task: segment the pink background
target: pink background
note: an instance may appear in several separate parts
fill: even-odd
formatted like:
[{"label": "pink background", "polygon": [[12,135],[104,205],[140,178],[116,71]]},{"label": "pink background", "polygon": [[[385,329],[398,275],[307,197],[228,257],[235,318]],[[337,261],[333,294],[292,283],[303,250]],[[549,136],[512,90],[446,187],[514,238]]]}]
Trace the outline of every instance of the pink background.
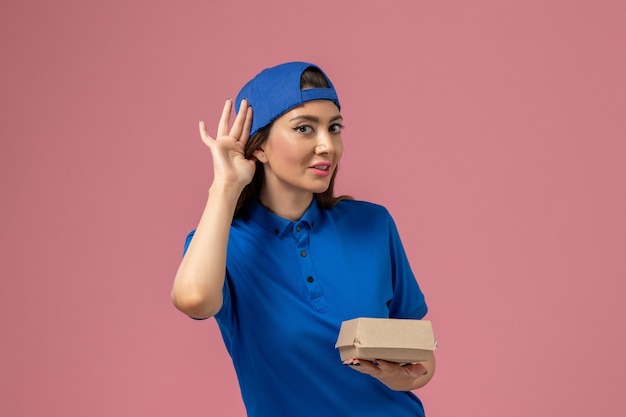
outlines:
[{"label": "pink background", "polygon": [[[224,100],[260,69],[288,60],[310,60],[324,67],[338,88],[344,109],[346,150],[338,191],[387,206],[396,219],[414,269],[428,298],[439,344],[437,377],[421,392],[429,416],[623,416],[626,381],[625,297],[626,209],[626,8],[621,1],[329,1],[59,1],[11,0],[0,4],[1,77],[0,214],[0,405],[2,416],[123,416],[244,415],[234,373],[213,320],[197,323],[176,312],[168,298],[186,232],[196,226],[211,176],[210,157],[197,135],[197,121],[202,118],[214,129]],[[305,366],[324,367],[313,358]]]}]

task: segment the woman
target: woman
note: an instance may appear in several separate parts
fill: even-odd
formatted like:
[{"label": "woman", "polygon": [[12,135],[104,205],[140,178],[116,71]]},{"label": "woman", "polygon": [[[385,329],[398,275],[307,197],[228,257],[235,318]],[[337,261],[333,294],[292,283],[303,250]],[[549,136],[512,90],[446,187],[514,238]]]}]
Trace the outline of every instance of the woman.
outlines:
[{"label": "woman", "polygon": [[370,362],[356,358],[342,363],[334,346],[342,321],[358,317],[422,318],[427,312],[426,303],[412,273],[394,223],[387,211],[380,206],[333,195],[333,183],[343,151],[340,105],[333,85],[326,75],[312,63],[292,62],[264,70],[244,86],[236,100],[237,116],[229,128],[232,103],[226,100],[215,139],[208,135],[206,125],[200,121],[200,133],[213,158],[214,175],[205,210],[195,231],[186,238],[185,254],[175,278],[172,294],[173,305],[194,319],[215,317],[235,367],[248,416],[424,416],[421,401],[410,391],[424,386],[434,375],[434,361],[403,366],[383,361]]}]

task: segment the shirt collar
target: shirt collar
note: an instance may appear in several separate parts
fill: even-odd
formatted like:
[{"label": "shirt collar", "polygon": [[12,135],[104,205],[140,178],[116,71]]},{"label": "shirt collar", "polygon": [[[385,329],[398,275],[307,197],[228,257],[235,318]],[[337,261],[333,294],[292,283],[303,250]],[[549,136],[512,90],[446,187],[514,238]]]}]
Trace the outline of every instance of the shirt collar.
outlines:
[{"label": "shirt collar", "polygon": [[254,202],[251,206],[249,211],[251,220],[266,230],[277,236],[282,238],[287,233],[291,233],[294,227],[298,223],[305,222],[309,224],[310,228],[314,228],[319,217],[320,211],[316,198],[313,198],[311,203],[300,219],[296,221],[291,221],[281,217],[271,212],[258,201]]}]

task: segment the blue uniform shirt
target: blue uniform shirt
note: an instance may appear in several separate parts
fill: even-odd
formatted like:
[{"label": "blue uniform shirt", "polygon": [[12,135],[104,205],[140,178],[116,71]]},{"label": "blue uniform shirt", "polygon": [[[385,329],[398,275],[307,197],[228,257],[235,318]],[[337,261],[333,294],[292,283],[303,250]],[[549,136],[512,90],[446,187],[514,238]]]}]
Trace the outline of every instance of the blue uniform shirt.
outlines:
[{"label": "blue uniform shirt", "polygon": [[[422,404],[413,393],[393,391],[371,376],[357,372],[342,363],[334,346],[342,321],[358,317],[421,319],[426,314],[427,306],[409,265],[394,222],[385,208],[371,203],[348,200],[340,201],[333,209],[320,209],[315,199],[299,221],[293,222],[274,215],[258,203],[251,207],[249,218],[233,220],[228,246],[223,306],[216,316],[225,344],[234,364],[248,416],[253,417],[304,417],[337,416],[384,417],[424,416]],[[187,237],[187,247],[194,232]]]}]

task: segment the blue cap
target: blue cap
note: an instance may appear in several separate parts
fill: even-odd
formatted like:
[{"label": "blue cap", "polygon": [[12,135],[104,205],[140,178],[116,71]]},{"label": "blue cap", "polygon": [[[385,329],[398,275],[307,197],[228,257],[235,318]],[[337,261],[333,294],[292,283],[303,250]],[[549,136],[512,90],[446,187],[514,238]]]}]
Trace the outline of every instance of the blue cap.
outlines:
[{"label": "blue cap", "polygon": [[[242,88],[235,101],[235,108],[238,113],[241,102],[245,97],[253,109],[253,118],[250,135],[254,134],[260,129],[266,126],[291,109],[308,101],[317,100],[331,100],[339,109],[340,106],[336,92],[330,80],[319,67],[313,64],[304,62],[290,62],[266,69],[257,75]],[[316,88],[301,90],[300,81],[302,73],[309,67],[317,68],[324,76],[328,82],[329,88]]]}]

